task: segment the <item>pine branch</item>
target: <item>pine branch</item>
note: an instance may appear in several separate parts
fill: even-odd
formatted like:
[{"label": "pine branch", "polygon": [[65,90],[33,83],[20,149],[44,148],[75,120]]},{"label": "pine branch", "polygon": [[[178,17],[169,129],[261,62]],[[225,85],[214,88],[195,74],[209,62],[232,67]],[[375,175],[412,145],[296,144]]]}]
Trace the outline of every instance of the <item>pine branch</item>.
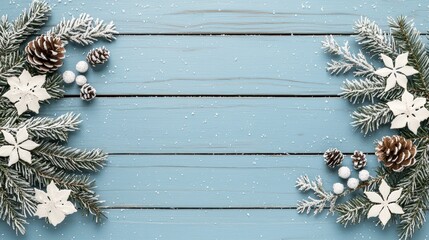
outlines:
[{"label": "pine branch", "polygon": [[382,125],[390,122],[393,118],[393,114],[385,103],[379,103],[360,107],[355,111],[352,114],[353,121],[351,125],[360,129],[362,133],[367,134],[368,132],[372,132],[378,129]]},{"label": "pine branch", "polygon": [[16,199],[18,204],[20,205],[19,208],[22,212],[23,216],[26,217],[27,215],[31,216],[35,214],[36,208],[36,203],[34,197],[34,191],[32,187],[28,182],[21,178],[17,171],[11,169],[6,166],[0,166],[1,176],[1,180],[6,191]]},{"label": "pine branch", "polygon": [[412,76],[414,81],[411,82],[412,89],[413,88],[424,93],[428,93],[429,71],[429,57],[426,53],[425,45],[422,41],[420,36],[420,32],[415,28],[412,21],[407,22],[406,17],[398,17],[396,20],[391,18],[389,19],[389,23],[392,33],[392,35],[396,41],[399,48],[404,52],[408,52],[410,54],[408,56],[409,64],[415,68],[419,73]]},{"label": "pine branch", "polygon": [[7,223],[14,230],[18,233],[25,234],[26,231],[24,225],[28,224],[26,220],[25,221],[25,216],[18,211],[19,207],[19,203],[4,190],[6,189],[0,188],[0,215],[1,219]]},{"label": "pine branch", "polygon": [[314,215],[321,213],[327,205],[332,207],[329,209],[333,209],[333,204],[334,206],[337,199],[337,196],[336,196],[330,192],[326,192],[323,187],[323,182],[320,176],[316,177],[315,181],[311,181],[306,175],[298,178],[296,182],[296,186],[299,190],[303,192],[311,191],[319,198],[317,199],[308,196],[308,200],[304,200],[298,201],[297,209],[298,213],[305,213],[309,214],[313,210]]},{"label": "pine branch", "polygon": [[368,79],[369,78],[358,80],[346,80],[342,88],[341,97],[348,100],[353,103],[362,103],[368,100],[369,101],[374,102],[375,99],[380,99],[386,101],[399,98],[403,94],[403,89],[397,86],[390,90],[386,92],[385,89],[385,80],[381,78],[374,75],[372,78]]},{"label": "pine branch", "polygon": [[114,40],[115,38],[114,34],[118,34],[117,33],[115,25],[111,22],[106,24],[102,21],[98,19],[95,20],[87,14],[83,13],[77,18],[73,18],[69,20],[64,19],[56,26],[51,29],[47,34],[54,34],[60,37],[66,44],[69,41],[79,44],[84,45],[88,45],[92,44],[99,39],[104,39],[110,41]]},{"label": "pine branch", "polygon": [[381,54],[387,55],[392,58],[396,58],[399,53],[395,46],[395,42],[392,36],[381,29],[375,22],[371,21],[366,17],[361,17],[361,19],[356,22],[354,28],[355,33],[357,34],[356,39],[358,43],[362,46],[362,49],[366,50],[373,56],[378,56]]},{"label": "pine branch", "polygon": [[98,149],[87,151],[61,146],[57,144],[53,143],[42,142],[40,147],[39,147],[32,152],[49,162],[45,164],[52,164],[63,169],[80,172],[86,170],[93,171],[97,171],[103,167],[107,158],[107,154]]},{"label": "pine branch", "polygon": [[69,132],[77,131],[78,127],[78,124],[82,122],[79,119],[79,114],[67,113],[56,118],[40,117],[34,117],[20,123],[15,129],[26,127],[30,135],[38,139],[44,139],[48,138],[54,140],[67,141]]},{"label": "pine branch", "polygon": [[8,41],[0,40],[0,43],[6,43],[3,45],[1,45],[0,52],[2,55],[9,52],[13,52],[19,49],[20,44],[26,40],[28,36],[32,35],[36,32],[45,24],[48,19],[51,9],[47,2],[43,1],[35,0],[30,5],[28,10],[24,10],[22,14],[11,24],[10,30],[7,36],[1,35],[0,38],[8,38]]},{"label": "pine branch", "polygon": [[327,36],[323,42],[322,40],[322,48],[327,52],[331,54],[337,55],[341,57],[341,61],[332,60],[328,65],[327,69],[331,74],[335,74],[346,73],[353,69],[354,69],[353,74],[358,77],[366,77],[371,76],[375,73],[375,68],[369,63],[363,53],[359,51],[357,55],[351,53],[349,44],[346,41],[343,47],[338,44],[332,36]]},{"label": "pine branch", "polygon": [[397,186],[403,188],[402,194],[399,203],[402,206],[405,213],[400,216],[401,220],[398,228],[400,239],[410,239],[418,228],[419,230],[426,221],[425,217],[426,215],[425,210],[429,209],[429,168],[427,142],[426,140],[423,145],[419,145],[419,152],[416,158],[416,164],[413,166],[405,169],[404,173]]},{"label": "pine branch", "polygon": [[335,208],[335,210],[339,215],[336,222],[346,226],[350,224],[356,224],[361,222],[362,220],[367,218],[367,214],[371,205],[371,203],[365,197],[361,196],[357,196],[346,202],[338,205]]},{"label": "pine branch", "polygon": [[26,62],[25,56],[22,52],[18,50],[19,51],[12,52],[5,55],[1,55],[0,58],[0,86],[6,86],[7,84],[7,78],[14,76],[19,76],[22,72],[24,68],[24,66]]}]

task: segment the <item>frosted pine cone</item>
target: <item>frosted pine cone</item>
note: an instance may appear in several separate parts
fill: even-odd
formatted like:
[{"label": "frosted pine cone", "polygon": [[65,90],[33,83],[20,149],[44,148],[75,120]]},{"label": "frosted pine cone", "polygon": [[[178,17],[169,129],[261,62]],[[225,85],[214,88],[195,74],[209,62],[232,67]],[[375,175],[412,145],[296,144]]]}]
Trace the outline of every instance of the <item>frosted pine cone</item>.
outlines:
[{"label": "frosted pine cone", "polygon": [[391,137],[387,136],[378,142],[375,153],[378,158],[379,162],[383,162],[384,166],[396,172],[401,172],[405,167],[413,165],[415,162],[415,156],[417,152],[416,147],[411,140],[408,140],[401,136],[395,135]]},{"label": "frosted pine cone", "polygon": [[97,48],[90,51],[87,55],[87,62],[93,66],[94,67],[98,64],[102,64],[108,61],[108,60],[110,56],[110,52],[104,47],[100,47],[102,48]]},{"label": "frosted pine cone", "polygon": [[89,101],[95,98],[96,96],[96,90],[92,86],[88,84],[84,84],[81,89],[80,92],[80,97],[82,100]]},{"label": "frosted pine cone", "polygon": [[329,148],[324,154],[324,158],[326,163],[329,167],[333,168],[341,164],[344,158],[344,156],[341,151],[335,148]]},{"label": "frosted pine cone", "polygon": [[52,72],[56,70],[62,66],[66,51],[63,43],[61,39],[57,37],[50,35],[48,36],[42,35],[29,42],[25,48],[25,51],[27,55],[27,60],[32,66],[38,70],[43,73]]},{"label": "frosted pine cone", "polygon": [[359,170],[363,168],[367,165],[366,155],[363,152],[359,151],[354,151],[354,154],[351,156],[354,168],[354,169]]}]

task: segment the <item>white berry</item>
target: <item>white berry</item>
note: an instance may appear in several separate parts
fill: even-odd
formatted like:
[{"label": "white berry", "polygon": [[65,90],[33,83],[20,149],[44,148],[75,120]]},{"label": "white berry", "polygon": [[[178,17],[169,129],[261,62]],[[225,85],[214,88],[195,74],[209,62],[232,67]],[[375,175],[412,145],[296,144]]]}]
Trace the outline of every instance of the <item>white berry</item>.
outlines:
[{"label": "white berry", "polygon": [[349,178],[347,182],[347,186],[351,189],[355,189],[357,188],[359,184],[359,180],[355,178]]},{"label": "white berry", "polygon": [[351,170],[347,167],[345,166],[343,166],[339,168],[338,173],[339,177],[344,178],[342,179],[346,179],[349,178],[351,174]]},{"label": "white berry", "polygon": [[64,82],[69,84],[72,83],[75,79],[75,74],[71,71],[65,71],[63,74],[63,80]]},{"label": "white berry", "polygon": [[344,191],[344,185],[341,183],[334,183],[333,186],[333,192],[338,195],[343,193]]},{"label": "white berry", "polygon": [[76,70],[81,73],[83,73],[87,72],[87,71],[89,67],[88,63],[85,61],[79,61],[76,65]]},{"label": "white berry", "polygon": [[370,175],[368,171],[366,170],[361,170],[359,173],[359,179],[362,181],[367,181],[369,179]]},{"label": "white berry", "polygon": [[85,76],[81,75],[80,75],[76,77],[76,81],[77,85],[82,86],[87,83],[87,78]]}]

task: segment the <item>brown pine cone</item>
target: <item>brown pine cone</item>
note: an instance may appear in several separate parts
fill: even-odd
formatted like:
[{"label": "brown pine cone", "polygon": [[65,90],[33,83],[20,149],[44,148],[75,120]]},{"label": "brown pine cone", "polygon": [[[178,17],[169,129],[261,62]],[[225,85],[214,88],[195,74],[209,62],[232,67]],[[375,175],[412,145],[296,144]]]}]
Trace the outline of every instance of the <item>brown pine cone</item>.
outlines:
[{"label": "brown pine cone", "polygon": [[351,156],[353,164],[355,170],[359,170],[363,168],[367,165],[366,155],[363,152],[359,151],[354,151],[354,154]]},{"label": "brown pine cone", "polygon": [[386,167],[396,172],[401,172],[405,167],[413,165],[415,162],[415,156],[417,152],[417,148],[416,147],[411,140],[408,140],[401,136],[395,135],[391,137],[387,136],[378,142],[376,149],[376,156],[378,157],[378,161],[383,163],[385,167]]},{"label": "brown pine cone", "polygon": [[37,37],[32,41],[29,42],[25,48],[25,51],[27,55],[27,60],[32,66],[38,70],[43,73],[52,72],[56,70],[62,66],[66,51],[63,43],[61,39],[57,37],[50,35],[48,36],[42,35]]},{"label": "brown pine cone", "polygon": [[81,88],[80,93],[80,97],[82,100],[89,101],[95,98],[96,96],[96,90],[92,86],[88,84],[84,84]]},{"label": "brown pine cone", "polygon": [[324,158],[326,163],[329,167],[333,168],[337,166],[343,162],[344,156],[341,151],[335,148],[331,148],[327,150],[326,151],[324,154]]},{"label": "brown pine cone", "polygon": [[102,64],[108,61],[108,60],[110,56],[110,52],[104,47],[100,47],[102,48],[97,48],[90,51],[87,55],[87,62],[93,66],[94,67],[98,64]]}]

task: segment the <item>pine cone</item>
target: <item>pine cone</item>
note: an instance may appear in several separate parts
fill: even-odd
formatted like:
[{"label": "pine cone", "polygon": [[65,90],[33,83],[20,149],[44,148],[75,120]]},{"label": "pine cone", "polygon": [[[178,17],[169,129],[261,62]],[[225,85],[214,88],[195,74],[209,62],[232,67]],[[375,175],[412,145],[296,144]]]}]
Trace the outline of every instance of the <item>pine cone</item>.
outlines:
[{"label": "pine cone", "polygon": [[391,137],[387,136],[378,142],[375,153],[378,158],[379,162],[383,162],[384,166],[396,172],[401,172],[405,167],[413,165],[415,162],[415,156],[417,152],[417,148],[416,147],[411,140],[408,140],[401,136],[395,135]]},{"label": "pine cone", "polygon": [[66,51],[63,43],[61,39],[57,37],[50,35],[48,36],[42,35],[29,42],[25,48],[25,51],[27,55],[27,60],[32,66],[38,70],[43,73],[52,72],[56,70],[62,66]]},{"label": "pine cone", "polygon": [[96,90],[92,86],[88,84],[84,84],[81,89],[80,92],[80,97],[82,100],[89,101],[95,98],[96,96]]},{"label": "pine cone", "polygon": [[354,168],[354,169],[359,170],[363,168],[367,165],[366,155],[360,151],[354,151],[354,154],[351,156]]},{"label": "pine cone", "polygon": [[97,48],[90,51],[87,55],[87,62],[93,66],[94,67],[98,64],[102,64],[108,61],[110,54],[109,50],[108,50],[104,47],[100,48]]},{"label": "pine cone", "polygon": [[325,161],[328,166],[332,168],[333,168],[342,163],[344,156],[341,151],[335,148],[329,148],[324,154]]}]

